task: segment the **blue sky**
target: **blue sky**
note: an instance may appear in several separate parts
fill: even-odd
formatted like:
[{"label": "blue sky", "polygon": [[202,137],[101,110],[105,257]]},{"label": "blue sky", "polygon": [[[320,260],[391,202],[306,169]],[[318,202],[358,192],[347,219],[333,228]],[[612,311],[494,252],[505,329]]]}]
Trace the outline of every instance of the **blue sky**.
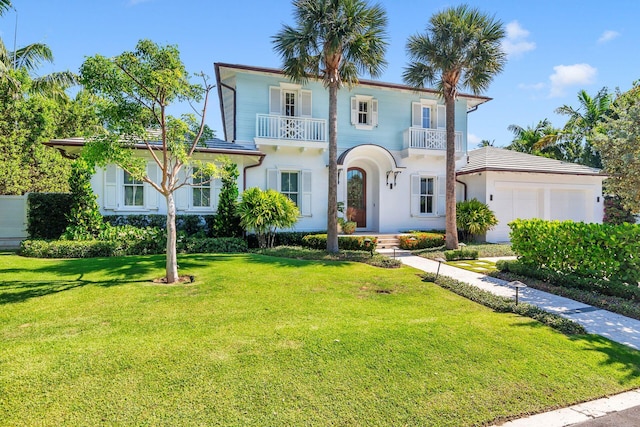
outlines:
[{"label": "blue sky", "polygon": [[[640,75],[640,27],[636,24],[640,11],[640,2],[633,0],[611,0],[605,3],[568,0],[547,1],[479,0],[467,3],[495,16],[505,24],[508,36],[504,46],[510,56],[506,67],[484,94],[494,99],[469,115],[469,131],[470,149],[482,139],[494,140],[496,146],[508,145],[513,135],[506,128],[513,123],[525,127],[547,118],[558,127],[566,120],[553,111],[562,104],[577,106],[576,93],[582,88],[592,95],[602,88],[627,90]],[[13,0],[17,13],[17,46],[38,42],[48,43],[54,54],[56,63],[42,67],[40,74],[64,70],[77,71],[86,57],[96,54],[111,56],[133,48],[139,39],[148,38],[158,43],[177,45],[189,72],[203,71],[214,78],[213,62],[221,62],[270,67],[280,67],[280,59],[272,49],[271,38],[285,23],[293,24],[291,0],[221,1],[188,0],[181,2],[162,0]],[[424,31],[431,14],[461,3],[436,0],[389,0],[379,2],[387,9],[389,45],[386,58],[389,66],[379,80],[402,84],[401,76],[407,61],[405,46],[408,36]],[[11,11],[0,19],[0,35],[9,49],[13,47],[16,13]],[[217,94],[209,104],[207,123],[223,137]]]}]

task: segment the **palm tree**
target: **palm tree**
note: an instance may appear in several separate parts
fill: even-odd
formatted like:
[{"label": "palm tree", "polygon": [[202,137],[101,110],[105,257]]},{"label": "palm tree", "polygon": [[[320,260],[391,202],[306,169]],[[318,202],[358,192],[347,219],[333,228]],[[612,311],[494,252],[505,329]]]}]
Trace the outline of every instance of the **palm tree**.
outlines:
[{"label": "palm tree", "polygon": [[593,133],[601,122],[607,115],[610,109],[612,101],[612,97],[606,88],[602,88],[593,98],[584,90],[578,91],[578,98],[579,106],[576,110],[572,106],[564,105],[556,109],[556,113],[569,116],[563,130],[565,137],[573,140],[582,145],[581,155],[575,160],[583,164],[594,167],[602,168],[602,165],[599,153],[594,149],[591,143]]},{"label": "palm tree", "polygon": [[560,130],[553,127],[551,123],[548,119],[540,120],[537,125],[524,128],[518,125],[513,124],[508,126],[508,130],[514,133],[514,137],[512,143],[504,148],[514,151],[562,160],[565,160],[559,145],[555,145],[562,137]]},{"label": "palm tree", "polygon": [[406,48],[410,58],[410,64],[405,69],[403,76],[406,83],[417,88],[422,88],[426,84],[434,85],[444,99],[446,112],[446,247],[450,249],[458,248],[458,240],[456,222],[455,170],[455,101],[460,89],[468,87],[475,95],[487,89],[494,76],[502,71],[507,58],[501,47],[501,41],[506,34],[501,22],[465,5],[447,9],[432,16],[424,34],[417,34],[409,37]]},{"label": "palm tree", "polygon": [[273,39],[275,51],[282,57],[284,74],[296,82],[304,85],[310,77],[320,79],[329,90],[329,163],[327,226],[327,251],[333,253],[338,252],[337,223],[337,100],[338,90],[345,85],[352,86],[358,84],[358,74],[365,72],[374,78],[380,75],[386,63],[384,59],[387,43],[385,30],[387,22],[386,13],[380,5],[371,6],[364,0],[293,0],[296,27],[286,25]]}]

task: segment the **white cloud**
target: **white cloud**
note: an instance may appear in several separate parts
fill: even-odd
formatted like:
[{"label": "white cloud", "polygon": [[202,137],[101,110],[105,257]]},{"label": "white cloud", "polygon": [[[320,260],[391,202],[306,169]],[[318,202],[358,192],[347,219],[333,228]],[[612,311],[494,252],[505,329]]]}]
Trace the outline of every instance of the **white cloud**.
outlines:
[{"label": "white cloud", "polygon": [[558,65],[554,67],[554,72],[549,78],[551,82],[551,90],[549,96],[553,98],[562,96],[565,94],[565,90],[568,86],[585,85],[593,83],[597,74],[597,69],[586,63],[581,64],[567,65]]},{"label": "white cloud", "polygon": [[616,31],[611,30],[607,30],[601,35],[597,42],[599,44],[603,44],[608,42],[620,36],[620,33]]},{"label": "white cloud", "polygon": [[482,141],[482,139],[476,135],[468,132],[467,137],[468,146],[474,146],[478,144]]},{"label": "white cloud", "polygon": [[503,51],[509,56],[519,56],[526,52],[536,49],[536,43],[527,40],[530,34],[529,31],[523,28],[518,21],[512,21],[505,26],[506,37],[502,44]]}]

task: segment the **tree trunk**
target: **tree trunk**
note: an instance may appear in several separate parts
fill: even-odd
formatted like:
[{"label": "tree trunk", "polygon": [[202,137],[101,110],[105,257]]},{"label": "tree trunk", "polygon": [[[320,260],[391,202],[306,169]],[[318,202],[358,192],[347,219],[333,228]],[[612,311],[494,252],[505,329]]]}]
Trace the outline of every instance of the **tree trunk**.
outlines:
[{"label": "tree trunk", "polygon": [[339,250],[338,243],[337,220],[337,105],[338,83],[339,82],[335,81],[329,84],[329,139],[328,190],[327,227],[327,252],[336,254]]},{"label": "tree trunk", "polygon": [[445,95],[446,121],[446,200],[445,204],[446,222],[445,228],[446,230],[445,243],[447,249],[456,249],[458,246],[458,239],[456,219],[456,195],[455,191],[456,187],[455,176],[455,98],[450,95]]},{"label": "tree trunk", "polygon": [[167,283],[174,283],[178,281],[177,255],[176,242],[177,238],[176,227],[176,209],[173,191],[165,195],[167,206],[166,229],[167,233],[166,260],[166,279]]}]

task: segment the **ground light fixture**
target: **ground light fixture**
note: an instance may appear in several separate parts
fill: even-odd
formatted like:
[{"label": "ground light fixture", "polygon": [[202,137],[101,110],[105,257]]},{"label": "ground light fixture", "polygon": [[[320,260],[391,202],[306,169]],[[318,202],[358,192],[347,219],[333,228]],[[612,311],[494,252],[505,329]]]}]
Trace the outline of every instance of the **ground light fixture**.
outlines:
[{"label": "ground light fixture", "polygon": [[516,280],[517,281],[512,281],[508,283],[508,285],[514,287],[516,291],[515,298],[515,304],[517,307],[518,303],[518,297],[519,289],[528,287],[527,286],[527,285],[521,282]]},{"label": "ground light fixture", "polygon": [[443,262],[446,262],[446,260],[440,257],[436,258],[433,258],[435,259],[433,260],[438,262],[438,267],[436,275],[434,281],[438,281],[437,280],[439,273],[440,267]]}]

